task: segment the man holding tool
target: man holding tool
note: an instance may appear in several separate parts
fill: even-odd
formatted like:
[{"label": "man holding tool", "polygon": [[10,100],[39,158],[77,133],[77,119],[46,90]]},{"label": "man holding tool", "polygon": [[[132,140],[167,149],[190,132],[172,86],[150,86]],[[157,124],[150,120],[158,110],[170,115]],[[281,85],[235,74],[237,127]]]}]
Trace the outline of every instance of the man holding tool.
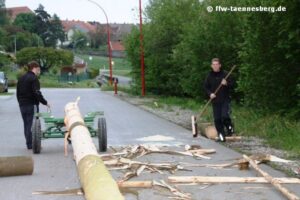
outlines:
[{"label": "man holding tool", "polygon": [[[229,76],[230,74],[221,69],[221,64],[219,58],[213,58],[211,62],[211,66],[212,70],[208,75],[206,79],[204,84],[204,88],[209,97],[212,103],[214,120],[215,126],[218,133],[219,141],[223,142],[227,141],[226,140],[225,136],[230,136],[234,133],[233,126],[230,116],[230,95],[229,97],[230,90],[233,86],[233,82]],[[223,131],[226,126],[227,134]]]}]

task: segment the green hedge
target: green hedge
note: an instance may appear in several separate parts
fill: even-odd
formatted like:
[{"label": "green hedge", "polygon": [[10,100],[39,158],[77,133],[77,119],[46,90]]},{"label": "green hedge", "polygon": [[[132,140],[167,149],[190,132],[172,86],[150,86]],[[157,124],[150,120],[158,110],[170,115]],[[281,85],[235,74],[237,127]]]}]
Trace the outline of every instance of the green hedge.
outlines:
[{"label": "green hedge", "polygon": [[[253,107],[271,112],[287,113],[300,116],[299,101],[299,92],[296,85],[300,83],[300,39],[299,35],[300,29],[300,19],[298,15],[300,8],[300,2],[296,0],[287,1],[281,0],[268,1],[258,0],[249,1],[223,0],[217,1],[207,0],[201,1],[195,0],[175,1],[151,0],[146,10],[147,19],[144,25],[144,38],[147,92],[166,95],[183,96],[204,99],[203,82],[210,69],[210,62],[213,57],[221,57],[223,69],[228,70],[235,64],[239,66],[233,75],[237,83],[233,98]],[[133,65],[132,75],[138,89],[140,86],[140,76],[139,31],[136,27],[128,36],[125,42],[128,59]],[[286,6],[287,12],[207,12],[207,6],[228,6],[264,6],[271,7]]]}]

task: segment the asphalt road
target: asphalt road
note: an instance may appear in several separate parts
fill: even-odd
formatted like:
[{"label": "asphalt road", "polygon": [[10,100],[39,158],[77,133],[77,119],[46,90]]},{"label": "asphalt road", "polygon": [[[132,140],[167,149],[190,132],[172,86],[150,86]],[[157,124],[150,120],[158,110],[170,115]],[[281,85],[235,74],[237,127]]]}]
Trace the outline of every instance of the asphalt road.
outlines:
[{"label": "asphalt road", "polygon": [[[169,122],[132,105],[128,104],[109,94],[102,92],[97,89],[43,89],[43,93],[52,106],[52,114],[61,118],[64,114],[64,107],[67,102],[73,101],[79,96],[82,98],[79,104],[82,114],[92,111],[104,111],[107,122],[108,130],[108,144],[115,147],[133,144],[148,143],[140,139],[148,136],[161,135],[172,138],[174,138],[168,141],[150,142],[159,145],[169,145],[171,149],[184,149],[178,145],[193,144],[199,144],[204,148],[215,148],[218,152],[211,156],[212,160],[197,160],[181,156],[159,155],[152,155],[142,158],[150,162],[159,162],[174,161],[200,163],[227,163],[231,159],[237,158],[242,155],[221,145],[201,137],[197,139],[192,139],[190,131]],[[43,190],[61,190],[79,188],[80,184],[77,175],[75,163],[72,158],[72,150],[69,146],[69,156],[64,158],[63,149],[63,139],[50,139],[42,141],[42,153],[38,155],[33,155],[32,152],[25,148],[25,140],[23,134],[23,125],[17,102],[14,95],[11,97],[0,97],[0,156],[8,156],[29,155],[33,157],[34,161],[34,174],[31,176],[10,177],[0,178],[0,200],[58,200],[62,199],[66,200],[85,199],[81,196],[40,196],[32,195],[32,191]],[[203,189],[199,186],[180,186],[179,188],[192,194],[193,199],[206,199],[204,200],[225,199],[237,200],[244,199],[258,200],[269,199],[276,200],[285,198],[271,186],[266,184],[216,184]],[[175,175],[225,176],[256,176],[255,170],[241,171],[235,168],[231,169],[191,168],[192,171],[179,171]],[[130,194],[126,194],[126,199],[155,200],[168,199],[169,192],[165,191],[146,189],[138,190],[138,198],[134,195]],[[169,174],[163,174],[165,175],[145,173],[140,177],[132,180],[155,180],[166,178]],[[264,164],[260,166],[274,177],[284,177],[282,173],[272,169]],[[287,185],[285,186],[298,195],[300,195],[300,185]],[[123,174],[113,171],[113,176],[118,179]],[[45,107],[41,106],[41,111],[46,111]]]}]

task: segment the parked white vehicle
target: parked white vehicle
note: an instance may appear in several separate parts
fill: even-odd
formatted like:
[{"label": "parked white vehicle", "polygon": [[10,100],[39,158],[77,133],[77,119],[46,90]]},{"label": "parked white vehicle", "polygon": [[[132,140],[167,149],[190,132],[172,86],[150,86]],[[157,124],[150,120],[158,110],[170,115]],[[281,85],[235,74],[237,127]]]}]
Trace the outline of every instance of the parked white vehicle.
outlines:
[{"label": "parked white vehicle", "polygon": [[8,80],[4,72],[0,72],[0,93],[7,92],[8,92]]}]

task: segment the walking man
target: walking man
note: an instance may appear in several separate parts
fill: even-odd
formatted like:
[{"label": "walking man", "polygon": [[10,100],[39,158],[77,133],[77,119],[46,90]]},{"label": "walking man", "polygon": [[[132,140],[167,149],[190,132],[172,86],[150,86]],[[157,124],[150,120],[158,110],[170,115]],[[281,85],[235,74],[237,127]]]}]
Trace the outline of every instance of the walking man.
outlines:
[{"label": "walking man", "polygon": [[[233,86],[233,82],[229,76],[226,81],[225,78],[228,72],[221,70],[221,63],[219,58],[213,58],[211,62],[211,66],[212,70],[209,73],[205,81],[204,87],[207,94],[212,100],[213,114],[215,126],[218,133],[219,141],[223,142],[227,141],[226,140],[225,136],[230,136],[234,133],[233,126],[230,116],[230,95],[229,97],[230,90]],[[215,91],[221,83],[222,86],[216,95],[214,93]],[[224,127],[226,128],[227,132],[225,135]]]},{"label": "walking man", "polygon": [[32,134],[31,129],[33,121],[34,115],[34,113],[38,113],[39,111],[39,103],[41,103],[49,108],[50,108],[50,106],[46,100],[44,98],[40,90],[40,83],[38,79],[38,77],[40,73],[40,67],[38,63],[34,61],[30,62],[27,66],[28,68],[28,72],[24,75],[19,78],[17,85],[17,90],[16,94],[20,109],[24,125],[24,133],[26,141],[27,149],[32,149]]}]

